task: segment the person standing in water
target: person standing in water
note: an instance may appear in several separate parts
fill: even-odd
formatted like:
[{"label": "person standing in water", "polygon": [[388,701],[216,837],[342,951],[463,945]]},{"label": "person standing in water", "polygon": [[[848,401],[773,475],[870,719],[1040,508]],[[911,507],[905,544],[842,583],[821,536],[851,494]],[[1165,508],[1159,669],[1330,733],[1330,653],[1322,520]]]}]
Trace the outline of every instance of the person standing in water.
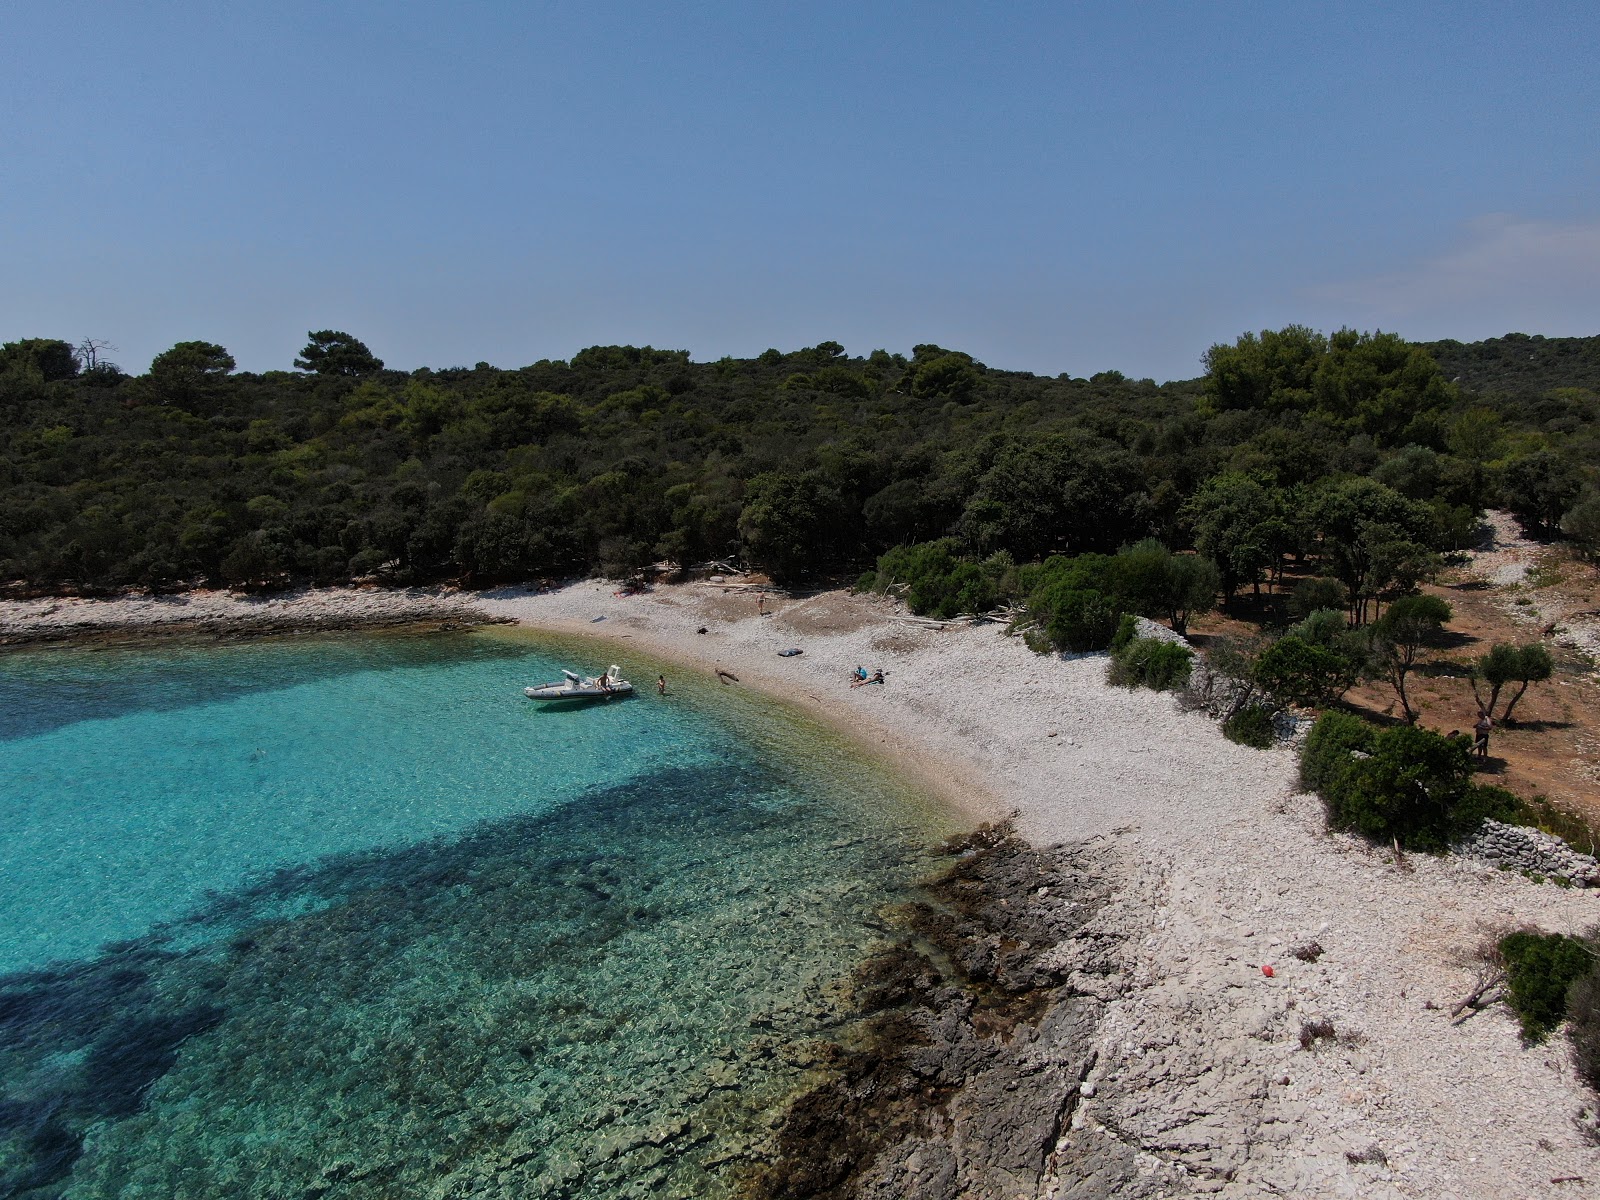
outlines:
[{"label": "person standing in water", "polygon": [[658,674],[657,686],[658,694],[664,696],[667,690],[667,685],[664,674]]}]

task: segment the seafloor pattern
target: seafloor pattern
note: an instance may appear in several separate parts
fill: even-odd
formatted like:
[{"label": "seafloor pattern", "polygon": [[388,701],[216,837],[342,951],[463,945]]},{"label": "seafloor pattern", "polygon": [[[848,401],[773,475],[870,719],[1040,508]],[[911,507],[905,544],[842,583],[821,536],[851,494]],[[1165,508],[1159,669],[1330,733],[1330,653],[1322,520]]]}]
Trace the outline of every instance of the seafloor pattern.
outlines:
[{"label": "seafloor pattern", "polygon": [[838,1000],[850,971],[886,931],[881,912],[927,869],[928,827],[897,803],[892,782],[836,755],[816,772],[768,746],[756,752],[714,720],[695,749],[543,812],[504,816],[407,845],[353,850],[278,868],[242,886],[220,890],[191,914],[90,954],[0,976],[0,1197],[282,1197],[711,1195],[768,1150],[772,1117],[843,1019]]},{"label": "seafloor pattern", "polygon": [[[869,943],[879,905],[922,860],[919,851],[883,838],[818,837],[819,813],[758,770],[725,767],[663,774],[540,817],[504,820],[452,841],[347,857],[281,873],[193,918],[232,930],[226,940],[174,952],[167,944],[184,926],[112,947],[93,961],[0,979],[1,1194],[25,1196],[322,1195],[550,1195],[709,1194],[708,1166],[742,1161],[741,1148],[762,1137],[763,1113],[807,1063],[803,1039],[829,1032],[838,1017],[832,989]],[[251,921],[253,909],[301,914]]]}]

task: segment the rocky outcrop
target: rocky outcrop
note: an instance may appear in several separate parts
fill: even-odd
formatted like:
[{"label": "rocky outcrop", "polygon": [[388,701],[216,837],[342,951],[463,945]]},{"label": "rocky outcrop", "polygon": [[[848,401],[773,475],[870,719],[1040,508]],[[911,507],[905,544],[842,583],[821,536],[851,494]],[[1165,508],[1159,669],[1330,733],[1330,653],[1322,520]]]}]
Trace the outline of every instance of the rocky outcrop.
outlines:
[{"label": "rocky outcrop", "polygon": [[1506,824],[1487,818],[1470,840],[1456,848],[1458,854],[1504,868],[1564,880],[1581,887],[1600,887],[1600,860],[1576,851],[1560,839],[1536,829]]},{"label": "rocky outcrop", "polygon": [[1039,850],[992,830],[955,845],[950,869],[906,915],[907,939],[865,966],[856,979],[856,1001],[868,1014],[860,1026],[836,1045],[826,1073],[790,1104],[778,1128],[776,1157],[747,1182],[746,1195],[764,1200],[801,1196],[864,1200],[997,1200],[1039,1195],[1047,1174],[1073,1178],[1071,1196],[1086,1200],[1148,1196],[1173,1187],[1170,1175],[1135,1163],[1146,1156],[1113,1140],[1065,1140],[1095,1057],[1095,1036],[1107,999],[1122,989],[1120,935],[1094,920],[1112,889],[1093,856],[1080,849]]},{"label": "rocky outcrop", "polygon": [[421,630],[449,632],[477,625],[515,623],[514,618],[486,613],[456,593],[423,588],[401,589],[328,588],[268,595],[249,595],[224,592],[194,592],[160,596],[132,594],[113,599],[58,598],[38,600],[0,600],[0,648],[45,644],[104,645],[137,644],[154,639],[233,641],[301,633],[331,633],[411,627]]}]

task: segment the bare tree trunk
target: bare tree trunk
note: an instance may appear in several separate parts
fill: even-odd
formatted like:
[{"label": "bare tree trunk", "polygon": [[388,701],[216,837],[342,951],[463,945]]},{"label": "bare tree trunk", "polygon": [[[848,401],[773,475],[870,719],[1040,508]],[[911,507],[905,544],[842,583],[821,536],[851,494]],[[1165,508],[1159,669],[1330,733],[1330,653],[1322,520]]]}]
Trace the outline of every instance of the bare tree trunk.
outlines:
[{"label": "bare tree trunk", "polygon": [[1453,1019],[1469,1008],[1476,1010],[1483,1008],[1494,999],[1488,994],[1500,988],[1506,983],[1506,975],[1504,969],[1497,964],[1491,964],[1480,971],[1472,990],[1450,1013]]},{"label": "bare tree trunk", "polygon": [[1410,705],[1405,683],[1408,671],[1403,669],[1395,673],[1392,682],[1402,705],[1403,715],[1407,724],[1415,724],[1417,717],[1417,713],[1413,711]]},{"label": "bare tree trunk", "polygon": [[1508,703],[1505,710],[1500,719],[1502,723],[1510,724],[1513,710],[1528,688],[1531,681],[1523,680],[1516,692]]},{"label": "bare tree trunk", "polygon": [[1477,678],[1472,678],[1470,682],[1475,701],[1480,711],[1493,719],[1505,719],[1494,717],[1494,710],[1503,685],[1499,684],[1491,684],[1487,702],[1485,702],[1479,688]]}]

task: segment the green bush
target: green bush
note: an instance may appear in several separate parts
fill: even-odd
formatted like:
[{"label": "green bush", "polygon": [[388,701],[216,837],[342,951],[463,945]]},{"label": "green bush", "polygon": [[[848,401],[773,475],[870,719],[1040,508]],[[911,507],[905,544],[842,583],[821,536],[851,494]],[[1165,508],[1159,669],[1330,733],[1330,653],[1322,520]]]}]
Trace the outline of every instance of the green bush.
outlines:
[{"label": "green bush", "polygon": [[1380,732],[1352,715],[1341,712],[1325,712],[1314,725],[1301,753],[1300,785],[1323,799],[1330,828],[1351,830],[1378,842],[1398,841],[1408,849],[1437,853],[1470,836],[1486,818],[1509,823],[1532,823],[1528,804],[1501,787],[1473,785],[1469,741],[1462,736],[1445,737],[1428,730],[1405,725]]},{"label": "green bush", "polygon": [[1567,995],[1567,1009],[1570,1020],[1569,1035],[1573,1046],[1575,1063],[1582,1078],[1593,1088],[1600,1090],[1600,961],[1593,961],[1586,973],[1573,984]]},{"label": "green bush", "polygon": [[1533,932],[1515,932],[1502,937],[1497,945],[1506,970],[1509,1003],[1519,1016],[1524,1038],[1532,1043],[1541,1041],[1562,1022],[1568,1011],[1568,997],[1575,984],[1591,973],[1595,965],[1595,955],[1583,941],[1564,935]]},{"label": "green bush", "polygon": [[1300,781],[1303,789],[1321,796],[1327,803],[1331,792],[1340,794],[1357,761],[1352,752],[1370,753],[1376,734],[1373,727],[1351,714],[1334,711],[1322,714],[1315,723],[1302,750],[1300,766]]},{"label": "green bush", "polygon": [[1081,652],[1107,649],[1117,634],[1124,614],[1134,610],[1121,596],[1116,586],[1117,560],[1102,554],[1084,554],[1071,557],[1054,555],[1036,568],[1020,568],[1017,573],[1019,585],[1031,584],[1027,600],[1027,611],[1058,649]]},{"label": "green bush", "polygon": [[1278,701],[1310,705],[1326,705],[1339,697],[1353,685],[1358,675],[1358,665],[1331,648],[1305,641],[1292,634],[1283,638],[1263,652],[1256,663],[1256,682]]},{"label": "green bush", "polygon": [[1520,798],[1506,789],[1490,785],[1476,785],[1468,788],[1466,794],[1455,806],[1452,818],[1453,840],[1468,838],[1486,818],[1508,824],[1527,824],[1526,807]]},{"label": "green bush", "polygon": [[1141,686],[1157,690],[1167,690],[1181,687],[1188,681],[1192,667],[1193,651],[1179,644],[1155,638],[1136,638],[1114,652],[1108,678],[1115,685],[1131,687]]},{"label": "green bush", "polygon": [[852,590],[857,593],[862,593],[877,590],[877,571],[866,571],[859,576]]},{"label": "green bush", "polygon": [[[913,612],[947,620],[965,612],[982,612],[992,608],[998,597],[994,581],[982,566],[958,556],[959,544],[953,538],[894,548],[880,557],[873,585],[883,591],[900,583],[908,585],[906,601]],[[1009,568],[1008,562],[995,564],[998,571]]]},{"label": "green bush", "polygon": [[1325,610],[1343,610],[1349,605],[1349,591],[1343,583],[1331,577],[1320,576],[1303,579],[1295,588],[1289,602],[1289,612],[1298,619],[1303,619],[1318,611]]},{"label": "green bush", "polygon": [[1331,827],[1351,830],[1380,843],[1396,841],[1406,849],[1443,853],[1452,840],[1472,831],[1462,824],[1471,819],[1469,799],[1472,771],[1469,740],[1462,737],[1447,737],[1413,726],[1398,726],[1377,734],[1368,758],[1359,761],[1323,795]]},{"label": "green bush", "polygon": [[1272,723],[1273,710],[1260,704],[1250,704],[1225,720],[1222,729],[1224,736],[1237,743],[1259,749],[1269,749],[1275,741]]},{"label": "green bush", "polygon": [[994,584],[979,565],[971,562],[959,562],[941,578],[928,578],[912,588],[911,599],[920,606],[917,611],[928,612],[937,617],[947,619],[965,613],[982,613],[992,608],[998,598]]},{"label": "green bush", "polygon": [[1120,620],[1117,629],[1110,642],[1108,647],[1113,655],[1117,655],[1138,636],[1139,621],[1137,616],[1132,613],[1124,613]]},{"label": "green bush", "polygon": [[1086,652],[1106,649],[1121,617],[1111,599],[1100,592],[1082,589],[1069,589],[1056,593],[1052,598],[1053,614],[1045,628],[1054,645],[1063,650],[1074,652]]},{"label": "green bush", "polygon": [[1335,609],[1318,609],[1308,614],[1288,630],[1288,635],[1296,637],[1307,643],[1334,649],[1345,639],[1348,632],[1348,622],[1343,611]]}]

